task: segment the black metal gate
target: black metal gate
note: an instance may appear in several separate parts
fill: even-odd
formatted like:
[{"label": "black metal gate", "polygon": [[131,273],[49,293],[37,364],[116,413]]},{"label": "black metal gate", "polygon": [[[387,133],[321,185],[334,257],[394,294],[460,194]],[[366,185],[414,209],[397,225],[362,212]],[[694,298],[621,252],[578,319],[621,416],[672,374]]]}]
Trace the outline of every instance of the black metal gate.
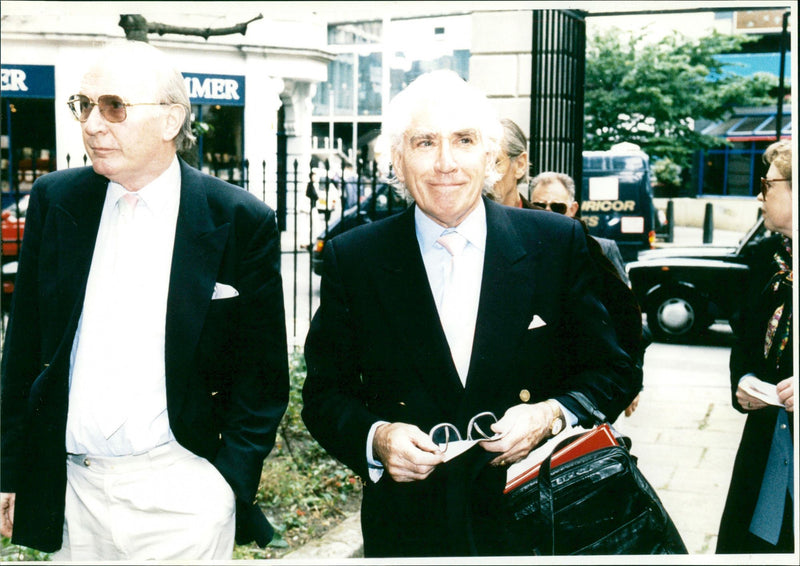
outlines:
[{"label": "black metal gate", "polygon": [[555,171],[569,174],[575,181],[576,187],[581,187],[582,167],[585,54],[585,12],[566,10],[533,10],[533,23],[530,130],[530,161],[534,172]]}]

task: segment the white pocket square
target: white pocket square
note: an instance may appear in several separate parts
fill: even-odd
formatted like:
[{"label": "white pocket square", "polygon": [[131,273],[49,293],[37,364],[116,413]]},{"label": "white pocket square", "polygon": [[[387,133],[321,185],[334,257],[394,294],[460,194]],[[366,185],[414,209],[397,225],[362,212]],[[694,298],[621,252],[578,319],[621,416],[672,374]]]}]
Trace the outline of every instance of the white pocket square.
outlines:
[{"label": "white pocket square", "polygon": [[212,296],[212,300],[225,299],[235,297],[239,295],[238,291],[232,286],[225,284],[217,282],[215,285],[214,290]]},{"label": "white pocket square", "polygon": [[546,324],[545,321],[537,314],[533,318],[528,327],[529,330],[539,328],[547,325]]}]

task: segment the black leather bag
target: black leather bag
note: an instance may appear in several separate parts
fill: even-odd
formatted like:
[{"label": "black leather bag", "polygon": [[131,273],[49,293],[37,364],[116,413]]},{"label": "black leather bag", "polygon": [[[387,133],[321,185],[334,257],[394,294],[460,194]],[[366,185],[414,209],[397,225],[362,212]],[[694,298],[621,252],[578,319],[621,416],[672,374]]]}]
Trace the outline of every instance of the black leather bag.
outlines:
[{"label": "black leather bag", "polygon": [[[687,550],[678,532],[654,490],[637,467],[635,458],[629,453],[630,441],[624,437],[617,437],[622,445],[597,449],[551,469],[549,457],[543,462],[537,477],[507,494],[506,502],[513,517],[512,528],[518,554],[551,555],[686,554]],[[594,408],[584,395],[572,395],[600,424],[606,418]],[[579,435],[567,439],[554,449],[553,454],[576,439]]]}]

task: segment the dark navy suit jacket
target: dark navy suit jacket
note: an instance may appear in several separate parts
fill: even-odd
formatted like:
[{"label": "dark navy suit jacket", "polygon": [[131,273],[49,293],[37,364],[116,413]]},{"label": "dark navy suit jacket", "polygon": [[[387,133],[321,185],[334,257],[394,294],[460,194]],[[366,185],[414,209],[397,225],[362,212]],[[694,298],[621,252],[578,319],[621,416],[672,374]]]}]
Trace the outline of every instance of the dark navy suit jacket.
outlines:
[{"label": "dark navy suit jacket", "polygon": [[[587,424],[589,416],[565,395],[568,391],[582,391],[611,419],[621,413],[641,388],[641,372],[618,344],[608,314],[596,294],[598,275],[588,251],[583,227],[574,220],[548,212],[504,207],[486,199],[487,239],[476,331],[466,385],[460,383],[437,313],[415,234],[413,207],[399,215],[349,231],[325,245],[320,307],[312,322],[305,349],[308,373],[304,388],[303,421],[322,446],[366,480],[362,506],[362,525],[366,556],[413,556],[503,554],[512,551],[504,539],[502,497],[506,469],[486,465],[491,455],[477,447],[443,465],[424,481],[397,484],[386,473],[378,483],[369,482],[366,455],[367,432],[376,420],[411,423],[426,431],[444,421],[464,429],[472,415],[489,410],[500,418],[507,409],[528,399],[532,403],[555,397]],[[529,329],[535,314],[545,323]]]},{"label": "dark navy suit jacket", "polygon": [[[204,174],[181,162],[181,192],[168,296],[165,349],[167,401],[170,426],[180,444],[212,462],[230,484],[237,498],[237,541],[267,544],[273,535],[269,523],[254,502],[264,459],[274,444],[276,430],[288,402],[288,364],[278,235],[274,212],[245,191]],[[69,356],[82,306],[108,180],[87,167],[56,172],[37,179],[31,194],[9,328],[4,347],[2,385],[2,491],[17,493],[13,542],[51,552],[61,547],[66,479],[65,429],[68,406]],[[211,301],[216,282],[232,285],[240,292],[238,297]]]}]

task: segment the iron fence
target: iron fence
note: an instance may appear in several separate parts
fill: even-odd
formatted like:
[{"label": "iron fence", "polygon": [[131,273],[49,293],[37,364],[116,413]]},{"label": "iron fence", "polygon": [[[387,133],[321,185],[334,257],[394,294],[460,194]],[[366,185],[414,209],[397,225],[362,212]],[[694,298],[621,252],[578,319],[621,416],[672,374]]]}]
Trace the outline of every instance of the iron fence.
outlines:
[{"label": "iron fence", "polygon": [[533,172],[558,171],[571,175],[577,187],[581,187],[582,171],[583,124],[585,61],[585,12],[573,10],[533,10],[530,137],[530,160]]},{"label": "iron fence", "polygon": [[[203,164],[204,171],[249,191],[275,209],[281,236],[281,269],[283,279],[288,332],[290,344],[300,345],[318,303],[319,278],[315,273],[312,255],[321,253],[320,247],[329,231],[335,231],[339,223],[350,226],[368,222],[376,217],[376,199],[368,197],[375,193],[380,182],[376,163],[359,160],[355,169],[347,167],[333,168],[329,161],[312,160],[302,174],[299,162],[295,158],[288,168],[279,164],[273,176],[267,175],[268,163],[264,160],[254,166],[260,169],[260,184],[253,187],[250,173],[251,163],[246,160],[240,163]],[[35,179],[49,171],[45,170],[14,184],[13,191],[5,193],[2,234],[2,303],[3,321],[1,331],[5,330],[5,316],[8,312],[16,272],[15,266],[24,232],[24,220],[27,194]],[[65,156],[67,166],[81,166],[89,163],[86,155],[76,161],[72,156]],[[393,199],[388,199],[388,214],[398,211],[392,209]],[[349,221],[345,223],[341,221],[344,211]]]}]

